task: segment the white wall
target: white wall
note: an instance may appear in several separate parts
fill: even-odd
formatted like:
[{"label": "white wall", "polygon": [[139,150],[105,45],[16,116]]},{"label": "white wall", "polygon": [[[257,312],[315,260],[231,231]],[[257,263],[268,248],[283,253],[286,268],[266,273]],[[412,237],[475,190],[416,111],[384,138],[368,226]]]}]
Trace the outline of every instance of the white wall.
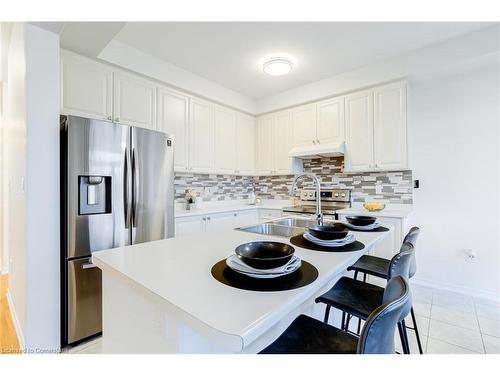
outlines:
[{"label": "white wall", "polygon": [[10,181],[9,204],[9,221],[10,229],[9,242],[10,256],[9,279],[9,293],[22,344],[27,348],[35,350],[56,349],[60,344],[60,293],[59,270],[60,249],[59,228],[59,40],[57,35],[29,24],[17,23],[13,26],[8,65],[8,113],[6,142],[8,170],[8,177]]},{"label": "white wall", "polygon": [[116,41],[111,41],[103,50],[97,58],[147,76],[192,93],[248,113],[254,114],[256,109],[254,100],[239,93],[229,89],[209,80],[161,60],[127,45]]},{"label": "white wall", "polygon": [[[499,298],[500,294],[500,105],[500,61],[495,64],[471,69],[446,75],[423,78],[411,82],[409,97],[409,158],[415,177],[420,180],[421,188],[414,190],[415,223],[423,229],[417,247],[418,268],[416,279],[431,285],[467,292],[492,298]],[[474,249],[477,254],[477,263],[466,263],[464,249]]]}]

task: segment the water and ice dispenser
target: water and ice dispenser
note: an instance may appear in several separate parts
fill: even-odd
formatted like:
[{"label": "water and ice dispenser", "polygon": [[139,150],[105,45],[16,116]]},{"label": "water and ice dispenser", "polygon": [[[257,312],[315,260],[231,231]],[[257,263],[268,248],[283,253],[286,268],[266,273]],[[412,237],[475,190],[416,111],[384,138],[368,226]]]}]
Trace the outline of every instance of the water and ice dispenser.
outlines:
[{"label": "water and ice dispenser", "polygon": [[111,176],[79,176],[79,215],[84,215],[107,214],[111,213],[111,205],[112,199],[111,195],[112,191],[111,186]]}]

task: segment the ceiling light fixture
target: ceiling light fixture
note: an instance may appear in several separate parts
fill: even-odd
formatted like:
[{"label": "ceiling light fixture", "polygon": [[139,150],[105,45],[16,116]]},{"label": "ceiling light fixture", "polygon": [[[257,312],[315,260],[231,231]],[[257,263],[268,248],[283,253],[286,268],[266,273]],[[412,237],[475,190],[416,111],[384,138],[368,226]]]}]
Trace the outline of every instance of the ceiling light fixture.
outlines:
[{"label": "ceiling light fixture", "polygon": [[294,66],[292,62],[288,58],[282,57],[276,57],[268,60],[264,62],[262,68],[265,73],[274,76],[280,76],[288,74],[292,71]]}]

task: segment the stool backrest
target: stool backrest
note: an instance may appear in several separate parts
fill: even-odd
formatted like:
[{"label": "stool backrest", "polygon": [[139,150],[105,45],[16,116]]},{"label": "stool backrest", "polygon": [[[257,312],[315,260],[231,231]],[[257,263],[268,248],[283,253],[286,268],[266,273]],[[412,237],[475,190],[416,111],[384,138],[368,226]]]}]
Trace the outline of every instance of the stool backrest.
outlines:
[{"label": "stool backrest", "polygon": [[362,331],[358,342],[357,353],[362,354],[394,354],[395,350],[395,345],[394,336],[397,323],[407,315],[411,308],[411,296],[409,286],[408,279],[402,276],[396,276],[389,280],[384,293],[383,304],[372,312],[367,319]]},{"label": "stool backrest", "polygon": [[[417,227],[412,227],[408,233],[406,235],[402,243],[406,242],[410,242],[413,246],[415,248],[418,237],[420,233],[420,229]],[[411,259],[409,278],[413,277],[416,272],[416,261],[415,254],[414,254]]]},{"label": "stool backrest", "polygon": [[389,269],[388,280],[396,276],[403,276],[409,278],[410,276],[411,264],[414,257],[414,249],[413,245],[409,242],[403,242],[399,253],[398,253],[391,259]]}]

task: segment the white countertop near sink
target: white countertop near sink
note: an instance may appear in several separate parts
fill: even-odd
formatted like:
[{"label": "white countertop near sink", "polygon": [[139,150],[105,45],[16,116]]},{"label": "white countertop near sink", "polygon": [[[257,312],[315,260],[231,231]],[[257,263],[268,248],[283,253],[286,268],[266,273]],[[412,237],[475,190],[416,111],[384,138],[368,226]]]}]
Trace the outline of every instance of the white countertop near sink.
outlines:
[{"label": "white countertop near sink", "polygon": [[[260,204],[252,205],[249,204],[244,201],[233,201],[211,202],[204,202],[200,208],[190,210],[180,209],[175,209],[175,217],[177,218],[210,214],[244,210],[263,209],[283,209],[284,207],[291,206],[291,200],[276,200],[268,199],[266,200],[262,200]],[[182,205],[177,205],[178,207]]]}]

